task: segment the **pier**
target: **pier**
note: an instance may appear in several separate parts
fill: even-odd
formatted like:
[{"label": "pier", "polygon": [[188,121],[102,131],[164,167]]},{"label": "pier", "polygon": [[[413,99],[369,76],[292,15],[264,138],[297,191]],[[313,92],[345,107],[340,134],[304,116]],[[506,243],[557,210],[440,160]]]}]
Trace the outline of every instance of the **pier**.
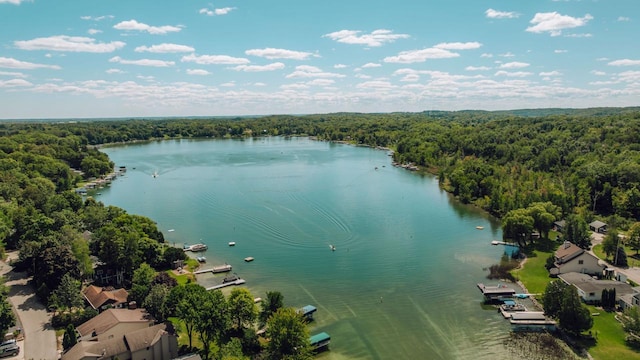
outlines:
[{"label": "pier", "polygon": [[220,273],[229,272],[232,270],[232,266],[228,264],[223,265],[215,266],[212,268],[204,269],[193,272],[195,275],[200,274],[211,272],[212,273]]},{"label": "pier", "polygon": [[239,279],[229,282],[225,282],[221,284],[209,287],[206,288],[207,291],[212,290],[218,289],[230,286],[245,284],[243,283],[247,282],[243,279]]},{"label": "pier", "polygon": [[496,286],[485,285],[481,283],[478,283],[477,286],[480,290],[484,296],[486,301],[493,301],[498,300],[502,298],[512,297],[517,293],[514,289],[502,284],[494,285]]}]

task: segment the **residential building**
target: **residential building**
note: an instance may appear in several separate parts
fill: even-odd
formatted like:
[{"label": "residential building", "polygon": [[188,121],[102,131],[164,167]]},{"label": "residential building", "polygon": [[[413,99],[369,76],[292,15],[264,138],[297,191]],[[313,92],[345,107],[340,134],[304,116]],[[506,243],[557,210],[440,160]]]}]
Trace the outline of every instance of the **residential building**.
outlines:
[{"label": "residential building", "polygon": [[573,286],[577,289],[578,294],[585,303],[599,303],[601,300],[602,290],[608,290],[615,289],[617,303],[621,298],[635,293],[630,284],[614,280],[600,280],[592,276],[586,274],[574,272],[570,272],[558,275],[559,278],[566,283]]},{"label": "residential building", "polygon": [[550,269],[550,275],[557,275],[565,273],[574,272],[597,275],[601,275],[605,265],[601,263],[599,259],[593,255],[569,241],[565,241],[555,252],[555,258],[554,267]]},{"label": "residential building", "polygon": [[117,338],[123,334],[137,330],[147,328],[154,325],[155,321],[144,309],[108,309],[91,319],[77,327],[78,339],[84,341],[94,340],[101,341]]},{"label": "residential building", "polygon": [[90,285],[82,291],[83,296],[89,305],[100,312],[110,308],[121,308],[126,307],[127,303],[128,293],[124,288],[116,289],[112,287],[101,287]]}]

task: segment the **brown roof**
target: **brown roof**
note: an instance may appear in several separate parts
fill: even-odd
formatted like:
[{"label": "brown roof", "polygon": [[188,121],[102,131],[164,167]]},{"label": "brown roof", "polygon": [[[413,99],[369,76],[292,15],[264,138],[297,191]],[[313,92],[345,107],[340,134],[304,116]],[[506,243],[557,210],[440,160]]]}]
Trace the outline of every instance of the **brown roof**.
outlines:
[{"label": "brown roof", "polygon": [[116,305],[126,303],[128,296],[128,292],[124,289],[103,288],[91,285],[83,290],[83,294],[85,298],[94,309],[98,309],[108,302],[114,303],[112,304]]},{"label": "brown roof", "polygon": [[153,345],[165,334],[167,334],[166,327],[168,327],[164,324],[159,324],[154,326],[143,329],[137,330],[130,333],[124,335],[125,340],[131,352],[135,352],[137,351]]},{"label": "brown roof", "polygon": [[585,250],[570,242],[566,241],[556,250],[555,255],[557,262],[561,264],[566,262],[575,257],[583,253]]},{"label": "brown roof", "polygon": [[76,328],[80,335],[84,337],[85,336],[90,335],[94,332],[98,335],[105,332],[117,324],[125,322],[131,323],[132,322],[139,322],[146,323],[151,320],[150,316],[142,309],[109,309],[101,313],[93,318],[82,324]]}]

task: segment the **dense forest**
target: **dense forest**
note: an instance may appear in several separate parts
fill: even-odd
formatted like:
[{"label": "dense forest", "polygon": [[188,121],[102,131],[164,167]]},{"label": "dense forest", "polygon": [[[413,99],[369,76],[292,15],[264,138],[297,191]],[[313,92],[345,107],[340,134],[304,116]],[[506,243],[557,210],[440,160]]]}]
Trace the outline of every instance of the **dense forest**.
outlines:
[{"label": "dense forest", "polygon": [[149,120],[145,119],[0,123],[0,257],[6,248],[19,250],[20,261],[15,265],[32,274],[40,297],[55,309],[64,309],[63,290],[68,287],[69,279],[63,279],[66,273],[76,280],[91,280],[96,264],[103,270],[121,274],[124,286],[131,286],[140,264],[145,263],[157,269],[167,268],[179,255],[163,244],[163,236],[152,220],[80,196],[74,190],[84,182],[107,175],[114,170],[114,164],[98,148],[105,144],[178,138],[236,138],[262,136],[310,136],[322,141],[339,141],[353,144],[387,148],[393,151],[394,163],[414,165],[437,176],[441,186],[465,203],[472,203],[501,218],[518,210],[541,204],[553,209],[558,219],[577,216],[587,222],[597,218],[606,221],[614,228],[625,230],[640,219],[640,108],[576,110],[558,109],[489,112],[476,111],[368,114],[343,113],[301,116],[268,116],[252,118],[179,119]]}]

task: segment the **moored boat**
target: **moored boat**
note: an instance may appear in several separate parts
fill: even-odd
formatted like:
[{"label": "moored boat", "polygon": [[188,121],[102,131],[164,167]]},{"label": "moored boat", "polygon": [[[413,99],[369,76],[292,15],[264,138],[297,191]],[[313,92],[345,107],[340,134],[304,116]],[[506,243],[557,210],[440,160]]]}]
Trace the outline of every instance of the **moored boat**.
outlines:
[{"label": "moored boat", "polygon": [[254,258],[252,257],[248,257],[244,258],[245,263],[246,262],[250,262],[254,261]]}]

